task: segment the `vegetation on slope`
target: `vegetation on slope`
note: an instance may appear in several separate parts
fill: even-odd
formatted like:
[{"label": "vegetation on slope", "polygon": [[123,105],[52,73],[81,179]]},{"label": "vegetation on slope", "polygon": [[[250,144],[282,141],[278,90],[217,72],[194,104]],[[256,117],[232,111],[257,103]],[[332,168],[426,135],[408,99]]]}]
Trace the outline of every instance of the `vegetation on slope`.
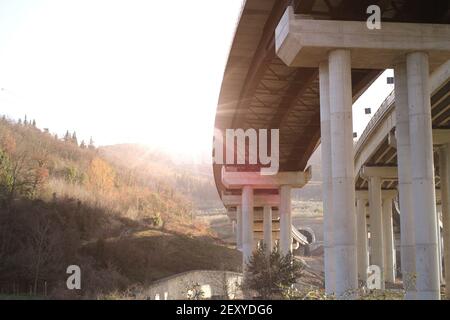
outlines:
[{"label": "vegetation on slope", "polygon": [[[37,128],[34,122],[15,122],[2,118],[0,122],[0,292],[8,294],[27,293],[57,297],[93,297],[113,291],[122,290],[132,285],[143,285],[160,278],[176,273],[194,269],[223,268],[234,270],[239,264],[239,253],[225,247],[214,236],[205,225],[193,219],[191,199],[176,190],[165,178],[144,167],[129,167],[111,160],[93,145],[92,140],[88,147],[83,141],[79,146],[75,134],[68,133],[61,139]],[[82,271],[82,291],[69,291],[66,287],[66,267],[74,264],[79,265]]]}]

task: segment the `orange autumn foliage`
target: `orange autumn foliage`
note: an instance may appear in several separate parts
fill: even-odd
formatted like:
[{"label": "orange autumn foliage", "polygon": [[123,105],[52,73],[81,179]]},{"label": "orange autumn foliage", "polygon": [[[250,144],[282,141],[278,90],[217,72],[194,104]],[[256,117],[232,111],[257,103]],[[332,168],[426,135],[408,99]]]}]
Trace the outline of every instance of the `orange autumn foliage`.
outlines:
[{"label": "orange autumn foliage", "polygon": [[91,162],[87,172],[88,176],[88,183],[90,187],[98,191],[106,192],[110,192],[113,188],[116,174],[112,167],[106,162],[99,157],[95,157]]}]

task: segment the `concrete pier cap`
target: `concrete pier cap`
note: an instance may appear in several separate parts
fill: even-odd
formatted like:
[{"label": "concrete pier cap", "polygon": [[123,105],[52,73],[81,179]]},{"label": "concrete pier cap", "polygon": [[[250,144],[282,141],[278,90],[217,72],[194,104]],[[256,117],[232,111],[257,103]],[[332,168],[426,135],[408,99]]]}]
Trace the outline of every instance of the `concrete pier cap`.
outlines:
[{"label": "concrete pier cap", "polygon": [[363,166],[360,171],[360,177],[367,180],[371,177],[378,177],[382,179],[380,180],[397,180],[398,178],[398,172],[397,167],[392,167],[370,166]]},{"label": "concrete pier cap", "polygon": [[288,7],[281,19],[275,31],[275,46],[277,55],[286,65],[294,67],[318,67],[321,62],[327,60],[329,52],[336,49],[345,48],[351,50],[351,68],[380,69],[391,68],[404,58],[406,54],[417,51],[428,52],[430,69],[435,69],[450,59],[450,25],[435,24],[405,23],[382,22],[382,28],[371,30],[367,28],[366,22],[354,21],[315,20],[306,18],[301,15],[295,15],[292,7]]},{"label": "concrete pier cap", "polygon": [[[395,189],[381,189],[381,196],[384,200],[385,198],[387,199],[396,197],[398,195],[398,191]],[[355,193],[355,198],[358,200],[367,201],[365,202],[369,201],[369,191],[367,190],[356,190]]]},{"label": "concrete pier cap", "polygon": [[[266,194],[262,195],[255,195],[254,198],[254,206],[257,207],[262,207],[268,205],[272,207],[278,207],[280,203],[280,196],[277,194]],[[224,205],[224,206],[229,207],[234,207],[240,205],[242,200],[242,196],[240,195],[234,195],[222,193],[222,197],[221,198]]]},{"label": "concrete pier cap", "polygon": [[260,172],[239,172],[235,171],[231,172],[225,170],[225,167],[222,168],[222,182],[227,189],[240,189],[245,186],[249,186],[256,189],[272,189],[287,185],[293,188],[301,188],[311,180],[312,174],[311,165],[305,171],[293,172],[279,172],[274,175],[261,175]]}]

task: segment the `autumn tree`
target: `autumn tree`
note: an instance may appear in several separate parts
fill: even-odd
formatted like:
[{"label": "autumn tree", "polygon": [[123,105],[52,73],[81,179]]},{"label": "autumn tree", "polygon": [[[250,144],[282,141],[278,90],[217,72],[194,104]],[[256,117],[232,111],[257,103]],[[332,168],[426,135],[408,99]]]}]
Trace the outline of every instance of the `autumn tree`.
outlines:
[{"label": "autumn tree", "polygon": [[114,186],[115,173],[112,167],[106,162],[99,157],[95,157],[91,162],[88,171],[88,181],[90,186],[94,189],[100,191],[107,192],[111,191]]},{"label": "autumn tree", "polygon": [[9,158],[6,152],[0,148],[0,199],[5,200],[8,198],[10,193],[12,181],[11,172],[11,165],[9,159]]},{"label": "autumn tree", "polygon": [[48,155],[40,148],[35,151],[32,157],[31,170],[31,184],[29,194],[30,197],[33,198],[36,196],[38,190],[44,185],[47,180],[49,176],[49,172],[47,168],[48,159]]},{"label": "autumn tree", "polygon": [[16,144],[16,139],[7,131],[3,133],[0,142],[0,149],[3,150],[1,156],[1,176],[2,194],[9,204],[19,195],[33,198],[38,190],[46,180],[48,176],[47,163],[47,155],[43,153],[40,145],[35,145],[31,148],[20,145],[20,149]]},{"label": "autumn tree", "polygon": [[2,135],[0,142],[0,147],[8,154],[13,154],[16,150],[16,141],[14,137],[9,130],[6,130]]}]

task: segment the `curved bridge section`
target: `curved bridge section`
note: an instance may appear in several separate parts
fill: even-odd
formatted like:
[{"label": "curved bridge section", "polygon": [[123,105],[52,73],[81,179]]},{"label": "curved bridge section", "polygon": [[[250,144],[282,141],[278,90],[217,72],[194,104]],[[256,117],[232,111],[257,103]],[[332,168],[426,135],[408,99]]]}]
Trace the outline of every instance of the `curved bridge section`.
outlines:
[{"label": "curved bridge section", "polygon": [[[364,275],[368,267],[367,228],[369,224],[373,241],[370,252],[372,259],[379,263],[384,262],[384,277],[387,282],[394,282],[397,276],[397,264],[401,264],[402,274],[415,273],[416,264],[414,260],[416,241],[413,228],[413,217],[411,205],[403,198],[398,201],[399,195],[397,190],[411,191],[408,186],[413,181],[401,181],[402,172],[398,166],[404,166],[405,161],[400,161],[398,150],[404,150],[406,146],[397,140],[402,138],[397,118],[403,116],[396,102],[394,90],[386,99],[372,118],[355,147],[355,169],[356,175],[355,184],[357,203],[358,264],[359,273]],[[430,75],[430,90],[433,154],[433,160],[435,192],[434,201],[437,210],[436,225],[437,233],[439,277],[443,283],[443,263],[444,259],[443,248],[444,238],[442,233],[446,231],[443,227],[443,221],[447,219],[445,210],[448,206],[448,194],[447,187],[442,188],[442,182],[448,179],[447,163],[443,160],[447,158],[447,146],[450,142],[450,59]],[[401,252],[401,259],[397,261],[397,251]],[[442,197],[443,188],[446,201]],[[399,212],[399,216],[392,214]]]}]

